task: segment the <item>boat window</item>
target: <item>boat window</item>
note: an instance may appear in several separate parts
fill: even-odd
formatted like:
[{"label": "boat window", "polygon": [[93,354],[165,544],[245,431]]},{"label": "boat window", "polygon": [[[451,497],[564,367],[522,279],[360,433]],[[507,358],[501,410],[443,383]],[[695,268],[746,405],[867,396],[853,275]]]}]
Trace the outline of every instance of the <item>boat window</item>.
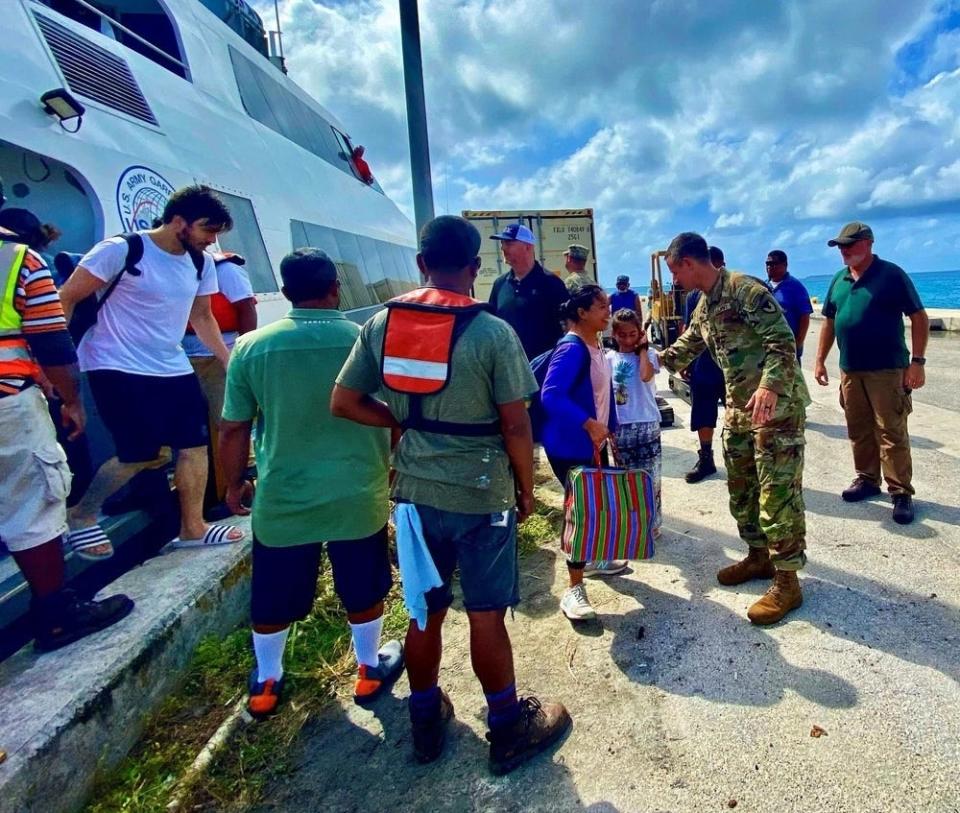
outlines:
[{"label": "boat window", "polygon": [[86,0],[82,3],[77,0],[36,0],[41,4],[116,41],[179,76],[188,78],[185,58],[181,50],[176,28],[162,4],[157,0]]},{"label": "boat window", "polygon": [[322,249],[337,263],[341,282],[341,309],[348,310],[377,305],[419,286],[419,277],[413,248],[295,219],[291,224],[292,243],[294,248],[310,246]]},{"label": "boat window", "polygon": [[244,267],[248,274],[255,293],[276,293],[279,289],[264,243],[252,203],[249,199],[217,190],[218,196],[222,198],[229,210],[234,224],[231,230],[219,236],[218,241],[221,249],[242,255],[247,262]]},{"label": "boat window", "polygon": [[[230,54],[242,103],[248,115],[265,126],[297,144],[338,169],[357,178],[351,163],[349,142],[320,114],[270,75],[268,71],[261,68],[231,47]],[[371,187],[382,193],[382,189],[375,183]]]}]

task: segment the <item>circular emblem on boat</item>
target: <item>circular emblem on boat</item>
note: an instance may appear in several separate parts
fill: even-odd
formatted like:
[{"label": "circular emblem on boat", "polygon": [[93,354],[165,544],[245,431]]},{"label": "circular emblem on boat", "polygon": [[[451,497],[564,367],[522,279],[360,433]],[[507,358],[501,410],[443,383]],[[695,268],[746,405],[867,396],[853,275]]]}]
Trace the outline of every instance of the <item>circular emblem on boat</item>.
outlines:
[{"label": "circular emblem on boat", "polygon": [[118,182],[116,196],[118,211],[124,230],[129,231],[146,230],[152,228],[154,219],[161,218],[166,202],[175,189],[162,175],[147,167],[138,165],[127,168],[121,175]]}]

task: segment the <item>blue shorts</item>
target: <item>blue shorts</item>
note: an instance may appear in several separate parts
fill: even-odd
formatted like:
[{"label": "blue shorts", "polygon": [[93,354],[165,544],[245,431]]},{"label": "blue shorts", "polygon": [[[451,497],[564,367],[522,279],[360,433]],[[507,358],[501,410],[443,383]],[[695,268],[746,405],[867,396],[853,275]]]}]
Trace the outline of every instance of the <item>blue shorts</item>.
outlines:
[{"label": "blue shorts", "polygon": [[330,560],[335,591],[348,613],[360,613],[370,609],[385,598],[392,585],[387,531],[385,526],[374,534],[363,539],[312,543],[289,546],[266,546],[254,536],[252,552],[251,618],[253,625],[285,625],[305,618],[312,610],[324,547]]},{"label": "blue shorts", "polygon": [[519,603],[519,569],[516,534],[517,526],[515,508],[506,512],[505,524],[502,513],[467,514],[442,510],[416,503],[427,546],[444,585],[426,593],[428,613],[432,614],[449,607],[453,603],[452,576],[458,567],[465,611],[480,612],[506,609]]}]

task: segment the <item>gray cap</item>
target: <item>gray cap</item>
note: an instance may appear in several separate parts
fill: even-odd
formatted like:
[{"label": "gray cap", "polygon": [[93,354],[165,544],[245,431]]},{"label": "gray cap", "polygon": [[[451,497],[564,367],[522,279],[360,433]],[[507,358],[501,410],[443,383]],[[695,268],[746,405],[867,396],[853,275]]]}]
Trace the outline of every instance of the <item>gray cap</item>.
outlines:
[{"label": "gray cap", "polygon": [[589,255],[589,249],[581,244],[569,244],[563,255],[568,255],[571,259],[578,260],[586,260]]},{"label": "gray cap", "polygon": [[845,224],[837,237],[828,241],[828,246],[832,247],[849,245],[859,240],[868,239],[872,241],[874,237],[872,230],[866,223],[856,221]]}]

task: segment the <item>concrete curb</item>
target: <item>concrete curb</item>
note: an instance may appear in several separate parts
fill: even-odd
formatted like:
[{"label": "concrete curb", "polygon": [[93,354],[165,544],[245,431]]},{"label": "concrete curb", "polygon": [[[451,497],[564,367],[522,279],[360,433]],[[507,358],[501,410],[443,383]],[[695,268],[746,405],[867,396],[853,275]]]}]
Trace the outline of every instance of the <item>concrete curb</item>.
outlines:
[{"label": "concrete curb", "polygon": [[97,773],[115,766],[136,742],[149,715],[173,689],[202,637],[225,633],[247,617],[249,600],[250,546],[248,542],[208,549],[171,551],[124,575],[101,593],[124,592],[138,603],[132,614],[114,627],[55,652],[37,656],[29,646],[0,665],[0,708],[5,709],[0,725],[0,748],[7,752],[8,760],[0,766],[0,813],[21,813],[28,810],[73,811],[81,808],[91,792]]}]

